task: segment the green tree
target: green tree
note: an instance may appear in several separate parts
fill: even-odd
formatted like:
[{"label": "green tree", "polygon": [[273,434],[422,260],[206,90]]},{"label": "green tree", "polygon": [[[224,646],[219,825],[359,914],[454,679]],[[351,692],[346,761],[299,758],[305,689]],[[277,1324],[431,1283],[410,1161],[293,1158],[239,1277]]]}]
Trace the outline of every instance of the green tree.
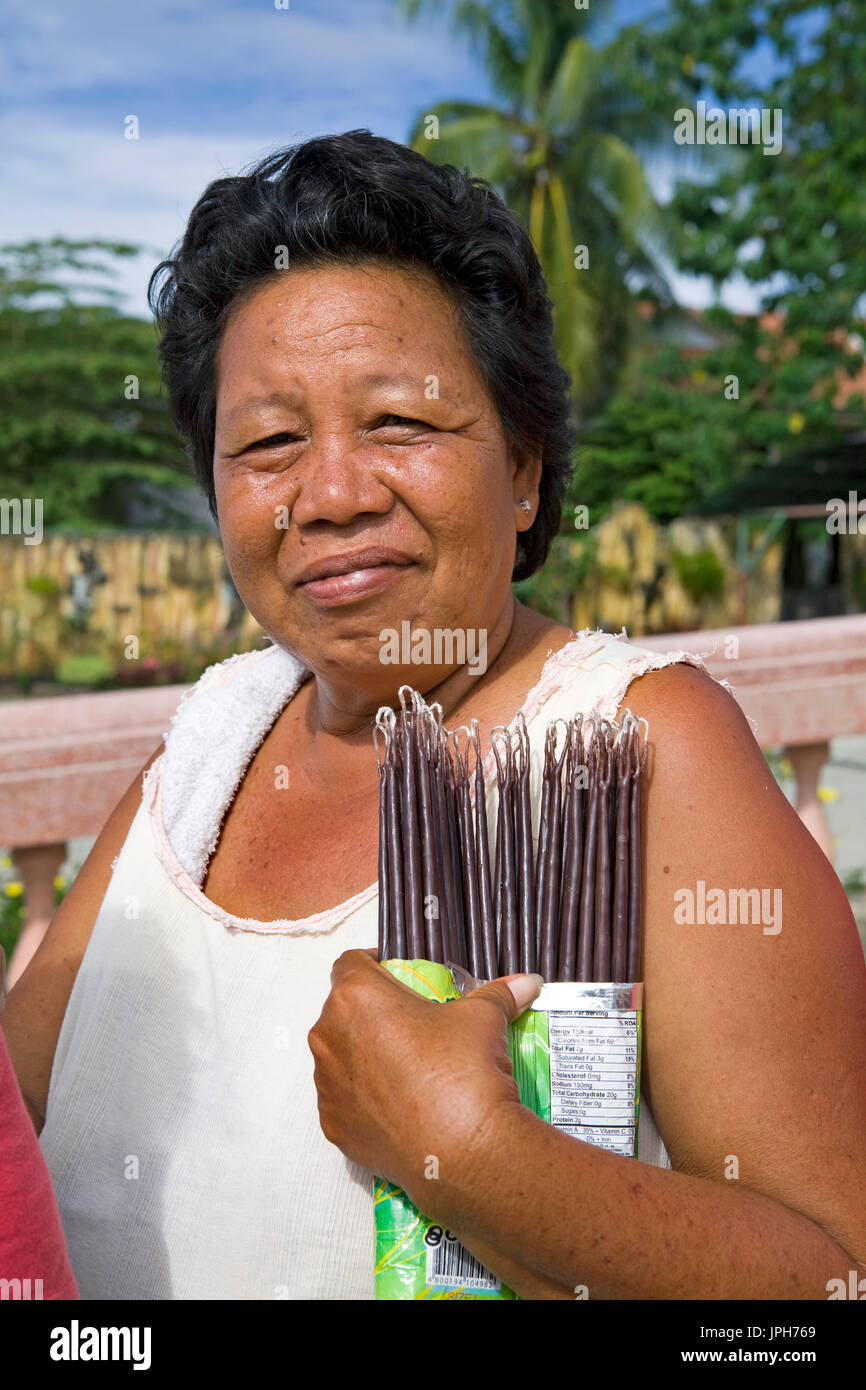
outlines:
[{"label": "green tree", "polygon": [[3,445],[0,461],[0,492],[4,496],[41,496],[46,526],[93,527],[117,525],[124,518],[123,489],[131,479],[191,487],[183,450],[161,393],[154,326],[150,321],[127,316],[118,308],[119,295],[111,282],[116,275],[116,259],[137,254],[139,247],[95,240],[76,242],[58,239],[0,246],[0,417]]},{"label": "green tree", "polygon": [[[710,108],[751,107],[781,114],[781,151],[766,155],[760,142],[707,147],[700,181],[682,171],[670,207],[680,224],[679,267],[710,278],[718,292],[735,271],[760,289],[763,315],[737,315],[717,304],[706,316],[720,345],[697,360],[674,348],[643,350],[582,439],[572,497],[605,509],[620,496],[642,501],[660,520],[689,511],[769,463],[785,473],[786,457],[811,446],[827,446],[866,428],[865,397],[847,384],[863,367],[863,313],[866,302],[866,98],[861,74],[866,70],[866,2],[846,0],[831,7],[808,0],[771,0],[763,6],[672,0],[663,27],[633,29],[631,41],[645,75],[658,74],[657,90],[666,90],[680,72]],[[690,150],[672,145],[675,159],[689,160]]]},{"label": "green tree", "polygon": [[[671,250],[671,227],[651,194],[641,159],[670,128],[655,111],[647,111],[642,88],[631,80],[640,75],[631,43],[594,47],[588,34],[609,6],[602,0],[581,11],[561,0],[458,0],[452,8],[455,25],[476,41],[499,99],[497,105],[442,100],[417,119],[410,136],[413,147],[433,160],[466,166],[492,183],[527,227],[540,258],[554,303],[557,349],[573,380],[575,404],[579,415],[598,407],[609,391],[625,355],[633,319],[633,285],[639,281],[665,303],[669,300],[662,255]],[[402,0],[403,8],[412,15],[439,0]],[[680,91],[682,79],[674,73],[668,84]]]},{"label": "green tree", "polygon": [[655,518],[664,523],[689,512],[741,478],[750,469],[767,462],[768,450],[776,450],[779,431],[790,428],[765,411],[760,390],[764,367],[756,356],[738,348],[741,371],[722,374],[730,347],[722,347],[698,359],[686,357],[676,345],[670,344],[640,350],[625,370],[605,409],[588,425],[579,442],[570,500],[590,507],[592,522],[599,520],[618,501],[640,501]]}]

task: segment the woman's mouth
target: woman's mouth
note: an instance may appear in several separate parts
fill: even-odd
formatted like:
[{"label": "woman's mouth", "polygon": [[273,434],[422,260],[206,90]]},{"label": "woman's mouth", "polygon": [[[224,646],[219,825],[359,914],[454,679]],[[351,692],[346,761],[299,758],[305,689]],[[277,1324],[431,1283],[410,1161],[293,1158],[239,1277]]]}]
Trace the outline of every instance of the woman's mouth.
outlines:
[{"label": "woman's mouth", "polygon": [[413,566],[412,562],[400,564],[389,562],[356,569],[343,573],[304,582],[298,585],[307,597],[318,604],[334,605],[359,599],[380,591],[399,581]]}]

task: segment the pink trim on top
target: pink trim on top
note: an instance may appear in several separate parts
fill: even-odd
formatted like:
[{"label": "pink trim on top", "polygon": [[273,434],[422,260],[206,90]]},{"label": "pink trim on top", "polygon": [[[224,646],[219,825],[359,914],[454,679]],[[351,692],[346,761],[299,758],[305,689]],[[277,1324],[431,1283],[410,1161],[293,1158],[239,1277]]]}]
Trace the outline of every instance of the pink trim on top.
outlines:
[{"label": "pink trim on top", "polygon": [[[162,754],[144,775],[143,799],[155,837],[157,854],[171,881],[200,911],[230,929],[261,934],[311,935],[333,930],[368,903],[378,893],[378,879],[364,890],[330,909],[299,919],[276,919],[269,922],[235,916],[208,899],[179,861],[166,833],[162,815],[161,776]],[[549,651],[538,680],[506,729],[515,732],[520,711],[529,724],[540,708],[563,683],[566,674],[610,639],[628,642],[627,633],[609,634],[599,630],[583,629],[556,652]],[[707,671],[702,658],[685,652],[659,653],[649,652],[628,658],[626,664],[617,668],[619,676],[596,704],[601,717],[612,718],[629,684],[638,675],[682,660]],[[271,648],[258,652],[237,654],[205,672],[199,682],[184,694],[181,705],[205,682],[223,684],[236,674],[223,669],[252,656],[266,655]],[[493,777],[495,757],[492,747],[482,762],[485,784]],[[258,749],[268,732],[266,728],[259,742]],[[474,785],[469,792],[474,803]]]},{"label": "pink trim on top", "polygon": [[161,754],[144,775],[143,801],[147,805],[156,842],[157,855],[172,882],[199,910],[231,929],[263,934],[319,934],[334,928],[369,901],[378,890],[378,879],[371,886],[334,908],[297,920],[279,919],[269,922],[235,916],[208,899],[179,861],[165,831],[162,815],[160,768],[165,754]]}]

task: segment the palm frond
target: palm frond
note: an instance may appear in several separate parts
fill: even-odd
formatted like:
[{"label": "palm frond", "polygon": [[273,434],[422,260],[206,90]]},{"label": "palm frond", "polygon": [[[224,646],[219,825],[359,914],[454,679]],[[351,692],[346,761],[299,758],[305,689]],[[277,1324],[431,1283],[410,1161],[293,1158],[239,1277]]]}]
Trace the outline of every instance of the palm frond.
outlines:
[{"label": "palm frond", "polygon": [[573,38],[568,43],[558,64],[543,107],[543,118],[549,129],[554,130],[564,125],[574,128],[582,122],[586,108],[595,91],[599,60],[597,51],[583,38]]},{"label": "palm frond", "polygon": [[451,118],[444,114],[442,107],[434,107],[430,114],[437,115],[440,122],[437,140],[425,138],[423,116],[416,123],[410,142],[413,149],[439,164],[454,164],[460,168],[468,167],[472,173],[497,186],[507,179],[514,165],[514,134],[507,114],[492,108],[480,108],[468,114]]},{"label": "palm frond", "polygon": [[529,233],[537,254],[541,257],[543,253],[543,244],[544,216],[546,197],[545,185],[542,179],[537,177],[532,189],[529,218]]},{"label": "palm frond", "polygon": [[598,341],[601,307],[592,287],[592,278],[587,272],[575,268],[572,245],[566,243],[557,231],[551,230],[544,247],[543,268],[554,305],[554,332],[558,355],[571,376],[576,400],[591,400],[600,386],[601,364],[598,351]]}]

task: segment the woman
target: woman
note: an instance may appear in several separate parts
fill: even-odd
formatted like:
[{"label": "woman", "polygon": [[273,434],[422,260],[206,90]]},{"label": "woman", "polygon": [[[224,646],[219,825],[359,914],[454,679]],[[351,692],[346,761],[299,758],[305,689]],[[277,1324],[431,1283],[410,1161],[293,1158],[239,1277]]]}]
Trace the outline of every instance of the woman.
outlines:
[{"label": "woman", "polygon": [[[528,238],[492,191],[389,142],[360,132],[310,142],[209,187],[193,211],[180,249],[156,273],[160,350],[174,413],[217,521],[236,589],[275,645],[210,668],[181,704],[168,736],[114,813],[9,1004],[6,1031],[55,1186],[82,1297],[373,1297],[372,1171],[401,1183],[522,1295],[557,1298],[584,1284],[592,1297],[825,1296],[825,1282],[866,1259],[865,1217],[851,1196],[863,1181],[865,971],[849,909],[831,868],[784,799],[732,697],[701,671],[600,633],[575,634],[515,603],[510,582],[539,568],[558,526],[572,443],[565,376],[555,358],[545,286]],[[612,717],[627,704],[650,722],[654,761],[647,805],[645,964],[647,1097],[641,1120],[643,1165],[566,1140],[517,1107],[503,1045],[505,1021],[537,988],[527,977],[491,984],[444,1010],[414,997],[376,964],[378,787],[372,732],[376,713],[406,682],[440,705],[449,728],[477,717],[483,737],[524,710],[536,759],[547,719],[595,707]],[[674,926],[671,893],[696,881],[783,889],[784,931]],[[462,633],[468,651],[393,665],[391,633]],[[418,1180],[428,1154],[440,1157],[435,1199]],[[738,1156],[740,1181],[725,1181],[730,1154]]]}]

